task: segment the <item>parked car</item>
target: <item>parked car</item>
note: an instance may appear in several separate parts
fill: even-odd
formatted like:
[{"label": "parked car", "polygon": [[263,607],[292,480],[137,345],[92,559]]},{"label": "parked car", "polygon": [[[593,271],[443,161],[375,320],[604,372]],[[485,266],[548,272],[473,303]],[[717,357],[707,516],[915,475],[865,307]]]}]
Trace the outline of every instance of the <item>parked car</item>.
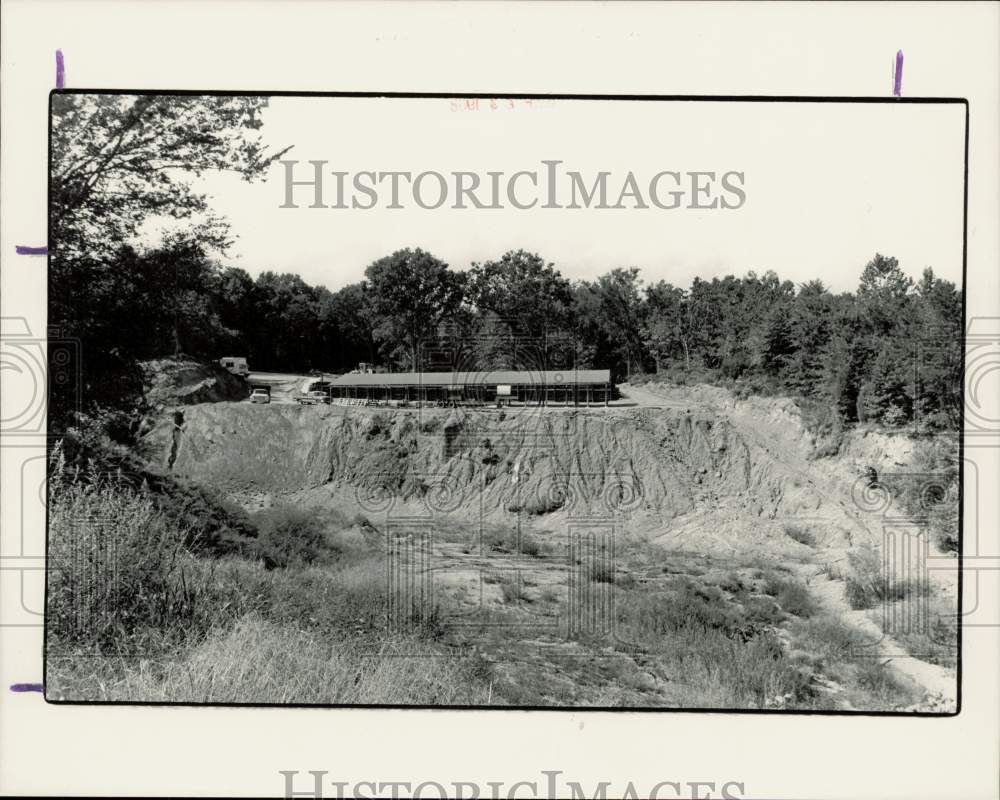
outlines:
[{"label": "parked car", "polygon": [[297,400],[301,405],[316,404],[326,404],[330,403],[330,397],[327,392],[320,390],[312,390],[298,397]]},{"label": "parked car", "polygon": [[219,360],[220,365],[234,375],[245,377],[249,374],[249,368],[246,358],[240,357],[224,357]]},{"label": "parked car", "polygon": [[258,387],[253,390],[250,396],[250,403],[263,403],[267,404],[270,403],[270,394],[268,389]]}]

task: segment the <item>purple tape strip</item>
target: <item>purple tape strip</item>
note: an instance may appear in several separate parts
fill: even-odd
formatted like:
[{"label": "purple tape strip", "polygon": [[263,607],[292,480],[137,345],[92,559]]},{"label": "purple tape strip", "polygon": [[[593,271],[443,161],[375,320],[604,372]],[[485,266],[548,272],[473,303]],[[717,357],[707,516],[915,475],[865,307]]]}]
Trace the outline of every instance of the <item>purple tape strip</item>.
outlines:
[{"label": "purple tape strip", "polygon": [[904,55],[902,50],[898,50],[896,56],[894,75],[893,95],[897,97],[901,97],[901,87],[903,68]]},{"label": "purple tape strip", "polygon": [[56,89],[63,89],[65,85],[65,78],[64,57],[61,49],[56,49]]},{"label": "purple tape strip", "polygon": [[28,246],[16,245],[16,253],[20,255],[48,255],[48,250],[47,246],[34,247]]},{"label": "purple tape strip", "polygon": [[43,684],[37,683],[15,683],[10,686],[10,690],[13,692],[44,692]]}]

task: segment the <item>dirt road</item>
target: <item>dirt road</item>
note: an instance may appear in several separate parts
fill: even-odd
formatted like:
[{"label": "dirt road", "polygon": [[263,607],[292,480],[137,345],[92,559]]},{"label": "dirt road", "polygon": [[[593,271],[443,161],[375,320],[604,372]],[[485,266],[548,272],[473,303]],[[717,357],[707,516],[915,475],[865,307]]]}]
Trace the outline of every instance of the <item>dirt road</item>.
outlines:
[{"label": "dirt road", "polygon": [[322,376],[267,372],[255,372],[250,373],[247,377],[247,383],[250,387],[265,386],[270,389],[271,403],[284,404],[295,403],[295,395],[300,392],[303,384],[307,380],[321,380]]}]

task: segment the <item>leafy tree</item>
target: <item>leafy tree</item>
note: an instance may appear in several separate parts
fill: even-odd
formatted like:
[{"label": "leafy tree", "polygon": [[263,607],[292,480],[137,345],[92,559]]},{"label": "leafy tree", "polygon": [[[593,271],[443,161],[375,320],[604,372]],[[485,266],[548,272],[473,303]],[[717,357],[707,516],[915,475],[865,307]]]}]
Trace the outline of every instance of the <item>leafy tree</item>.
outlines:
[{"label": "leafy tree", "polygon": [[963,317],[961,292],[950,282],[936,278],[932,269],[926,268],[916,287],[916,299],[914,313],[907,338],[915,344],[912,404],[915,415],[920,422],[931,429],[953,429],[959,427],[962,398],[962,380],[961,371],[964,354],[962,350]]},{"label": "leafy tree", "polygon": [[551,263],[547,263],[537,254],[518,250],[506,252],[499,260],[473,264],[467,275],[467,300],[482,319],[477,331],[482,365],[488,367],[506,367],[547,368],[556,364],[569,365],[574,362],[572,336],[568,335],[573,298],[570,284]]},{"label": "leafy tree", "polygon": [[594,342],[597,360],[609,365],[617,374],[630,377],[633,369],[643,370],[646,359],[646,352],[643,336],[645,306],[640,291],[639,269],[633,267],[627,269],[617,268],[591,282],[584,281],[577,285],[576,293],[579,339]]},{"label": "leafy tree", "polygon": [[793,316],[790,309],[784,306],[779,306],[771,311],[767,316],[763,335],[761,365],[766,373],[772,376],[784,376],[790,371],[789,367],[792,361],[800,351],[796,346]]},{"label": "leafy tree", "polygon": [[725,305],[718,296],[718,279],[708,282],[695,277],[688,292],[687,305],[688,327],[692,360],[696,360],[699,365],[715,369],[721,365],[720,347],[723,327],[723,316]]},{"label": "leafy tree", "polygon": [[858,309],[868,323],[871,337],[886,336],[894,327],[898,321],[906,316],[909,303],[909,293],[913,286],[912,280],[901,269],[897,259],[876,253],[875,257],[867,263],[862,273],[857,294]]},{"label": "leafy tree", "polygon": [[336,359],[337,366],[352,367],[362,360],[373,364],[377,358],[377,344],[375,334],[377,319],[370,296],[369,288],[365,282],[345,286],[333,296],[331,312],[335,320],[340,337]]},{"label": "leafy tree", "polygon": [[[211,304],[200,296],[204,288],[187,282],[198,258],[173,240],[145,254],[134,245],[144,222],[158,216],[188,221],[182,237],[205,251],[225,248],[226,223],[211,213],[206,197],[195,190],[192,178],[210,170],[235,170],[248,180],[261,176],[279,153],[269,155],[258,134],[266,98],[248,98],[57,94],[52,97],[51,167],[49,193],[51,223],[49,325],[80,340],[87,404],[136,407],[141,387],[136,361],[158,336],[136,328],[145,322],[154,330],[166,313],[172,315],[171,332],[177,334],[171,352],[187,345],[180,339],[185,326],[190,334],[212,315]],[[49,422],[56,431],[66,424],[71,402],[72,383],[52,385]],[[145,302],[157,293],[165,305],[151,309]],[[161,275],[152,274],[157,267],[166,271]],[[164,254],[171,250],[179,261]]]},{"label": "leafy tree", "polygon": [[[91,258],[113,253],[117,244],[133,237],[145,220],[154,215],[185,219],[209,211],[206,197],[194,190],[192,178],[208,171],[233,170],[249,181],[263,175],[271,163],[288,150],[269,154],[259,134],[261,113],[268,103],[267,98],[204,96],[56,95],[52,98],[52,165],[50,185],[50,207],[55,230],[54,252],[63,260],[85,256]],[[201,243],[207,248],[226,244],[224,223],[215,217],[198,230]]]},{"label": "leafy tree", "polygon": [[226,349],[232,354],[249,354],[249,334],[252,330],[255,320],[255,284],[253,278],[242,268],[228,267],[220,270],[212,284],[210,290],[216,298],[218,312],[221,324],[229,333],[224,343],[219,343],[222,349]]},{"label": "leafy tree", "polygon": [[664,281],[648,286],[646,292],[646,311],[641,331],[643,342],[652,357],[657,373],[665,365],[679,362],[683,363],[685,369],[690,369],[690,356],[688,308],[684,291]]},{"label": "leafy tree", "polygon": [[838,333],[830,341],[823,354],[822,365],[822,394],[835,409],[841,418],[847,421],[857,421],[863,417],[863,406],[862,384],[865,355],[858,340],[842,333]]},{"label": "leafy tree", "polygon": [[408,360],[412,370],[419,370],[419,350],[422,343],[437,335],[439,326],[456,313],[463,298],[464,281],[462,276],[449,270],[447,264],[418,248],[400,250],[371,264],[366,271],[372,308],[377,320],[374,335],[385,353],[394,360]]},{"label": "leafy tree", "polygon": [[249,337],[252,357],[261,368],[279,370],[311,370],[314,366],[314,342],[319,333],[319,309],[316,289],[308,285],[296,274],[267,271],[261,274],[255,282],[256,318]]},{"label": "leafy tree", "polygon": [[823,353],[835,327],[833,320],[838,301],[819,280],[803,283],[791,304],[787,307],[788,339],[785,345],[791,350],[782,356],[781,382],[787,389],[808,397],[819,395],[822,390]]}]

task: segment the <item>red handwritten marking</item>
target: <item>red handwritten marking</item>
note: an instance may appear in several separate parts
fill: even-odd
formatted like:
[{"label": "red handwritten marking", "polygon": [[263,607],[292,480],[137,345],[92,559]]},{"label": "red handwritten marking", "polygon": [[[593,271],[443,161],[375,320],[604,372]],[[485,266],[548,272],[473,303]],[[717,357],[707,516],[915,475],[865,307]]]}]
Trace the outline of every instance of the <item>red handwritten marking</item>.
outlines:
[{"label": "red handwritten marking", "polygon": [[516,111],[522,109],[535,109],[555,106],[555,100],[523,99],[511,99],[455,98],[450,101],[450,109],[453,113],[474,112]]}]

